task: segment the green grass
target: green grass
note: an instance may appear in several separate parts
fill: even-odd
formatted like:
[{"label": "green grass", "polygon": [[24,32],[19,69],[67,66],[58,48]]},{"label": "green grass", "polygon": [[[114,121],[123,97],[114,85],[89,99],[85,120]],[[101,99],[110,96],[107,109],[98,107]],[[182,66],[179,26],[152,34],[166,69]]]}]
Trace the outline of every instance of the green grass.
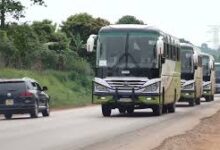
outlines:
[{"label": "green grass", "polygon": [[19,78],[28,77],[32,78],[36,80],[43,86],[47,86],[49,90],[46,92],[50,95],[51,99],[51,106],[54,108],[70,107],[74,107],[86,105],[91,103],[91,80],[92,78],[88,76],[74,72],[62,72],[49,70],[40,72],[27,70],[5,69],[0,69],[0,78]]}]

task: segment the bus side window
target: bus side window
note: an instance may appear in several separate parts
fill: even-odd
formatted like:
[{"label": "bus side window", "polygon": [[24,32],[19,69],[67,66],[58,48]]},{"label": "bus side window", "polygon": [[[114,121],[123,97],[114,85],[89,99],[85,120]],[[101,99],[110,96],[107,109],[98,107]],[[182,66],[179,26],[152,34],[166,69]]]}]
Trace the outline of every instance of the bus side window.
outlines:
[{"label": "bus side window", "polygon": [[171,52],[170,56],[170,59],[173,60],[173,45],[169,46],[171,47],[170,54]]},{"label": "bus side window", "polygon": [[166,59],[167,55],[167,47],[165,42],[164,44],[164,56]]},{"label": "bus side window", "polygon": [[175,60],[176,62],[177,57],[177,53],[176,46],[173,46],[173,60]]},{"label": "bus side window", "polygon": [[180,61],[180,49],[181,48],[177,47],[177,61]]}]

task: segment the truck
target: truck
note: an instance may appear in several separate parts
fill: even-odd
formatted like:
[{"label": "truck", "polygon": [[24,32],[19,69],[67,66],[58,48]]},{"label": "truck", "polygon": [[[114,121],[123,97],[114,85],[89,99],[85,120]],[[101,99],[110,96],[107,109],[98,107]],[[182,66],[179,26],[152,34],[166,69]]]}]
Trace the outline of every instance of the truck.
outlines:
[{"label": "truck", "polygon": [[120,113],[125,113],[132,114],[137,109],[144,109],[148,108],[152,109],[155,115],[159,116],[166,112],[175,113],[176,103],[180,97],[180,91],[181,81],[180,76],[181,72],[180,55],[180,48],[179,39],[165,33],[159,29],[148,25],[110,25],[101,28],[97,35],[91,34],[87,41],[87,52],[93,52],[96,48],[96,66],[95,77],[93,81],[92,94],[92,102],[96,104],[101,104],[102,115],[106,117],[111,116],[112,109],[118,109]]}]

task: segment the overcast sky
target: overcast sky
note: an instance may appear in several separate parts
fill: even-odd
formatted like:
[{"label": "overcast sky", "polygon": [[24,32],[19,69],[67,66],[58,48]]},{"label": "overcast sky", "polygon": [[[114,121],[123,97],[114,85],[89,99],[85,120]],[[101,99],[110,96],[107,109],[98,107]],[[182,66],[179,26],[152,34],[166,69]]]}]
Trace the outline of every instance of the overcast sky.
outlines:
[{"label": "overcast sky", "polygon": [[[116,22],[121,16],[128,15],[132,15],[142,20],[147,24],[154,25],[166,32],[180,38],[184,38],[192,42],[197,45],[201,45],[201,43],[206,42],[212,40],[212,34],[207,33],[209,30],[208,25],[220,25],[220,0],[45,0],[48,7],[30,6],[29,0],[22,0],[27,7],[26,12],[26,18],[20,21],[28,21],[48,19],[52,20],[57,23],[61,23],[66,20],[69,16],[77,13],[86,12],[90,14],[94,17],[100,17],[109,20],[112,24]],[[211,43],[208,44],[211,46]]]}]

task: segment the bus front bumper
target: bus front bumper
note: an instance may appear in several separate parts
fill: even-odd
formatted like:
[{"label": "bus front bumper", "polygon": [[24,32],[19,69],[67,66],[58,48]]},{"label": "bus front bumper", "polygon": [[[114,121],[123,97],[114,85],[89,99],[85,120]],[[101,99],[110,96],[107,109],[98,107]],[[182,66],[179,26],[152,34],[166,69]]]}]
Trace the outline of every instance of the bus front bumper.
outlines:
[{"label": "bus front bumper", "polygon": [[125,104],[142,105],[159,105],[162,98],[160,93],[114,93],[116,94],[108,93],[94,93],[93,96],[93,103],[96,104],[120,104],[127,105]]},{"label": "bus front bumper", "polygon": [[181,102],[187,102],[192,99],[195,98],[195,90],[181,90],[181,96],[179,100]]},{"label": "bus front bumper", "polygon": [[212,94],[211,89],[204,89],[203,92],[202,96],[205,97],[213,95]]}]

